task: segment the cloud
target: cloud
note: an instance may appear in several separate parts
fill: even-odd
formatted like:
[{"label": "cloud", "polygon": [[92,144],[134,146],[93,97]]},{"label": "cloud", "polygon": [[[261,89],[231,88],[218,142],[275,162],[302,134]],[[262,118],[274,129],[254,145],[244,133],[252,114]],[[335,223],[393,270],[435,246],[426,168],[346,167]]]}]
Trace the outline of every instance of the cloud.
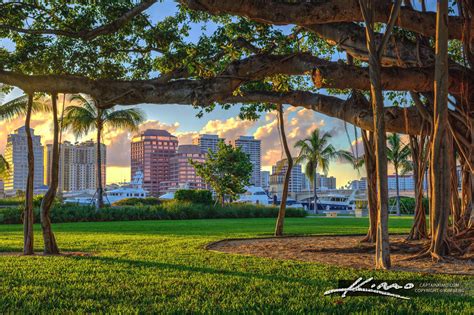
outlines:
[{"label": "cloud", "polygon": [[[308,137],[315,128],[323,128],[326,124],[324,119],[318,118],[313,111],[309,111],[305,109],[294,110],[290,106],[291,111],[285,110],[285,130],[289,147],[293,156],[296,156],[298,153],[294,146],[298,140]],[[275,112],[266,113],[264,121],[267,123],[257,128],[257,129],[254,133],[255,138],[261,140],[262,146],[262,165],[267,166],[275,164],[279,160],[284,158],[284,154],[279,130],[277,117]]]},{"label": "cloud", "polygon": [[251,128],[257,123],[253,121],[242,120],[237,117],[232,117],[225,120],[211,120],[203,127],[199,133],[217,134],[221,137],[226,139],[226,142],[237,138],[241,135],[246,135]]}]

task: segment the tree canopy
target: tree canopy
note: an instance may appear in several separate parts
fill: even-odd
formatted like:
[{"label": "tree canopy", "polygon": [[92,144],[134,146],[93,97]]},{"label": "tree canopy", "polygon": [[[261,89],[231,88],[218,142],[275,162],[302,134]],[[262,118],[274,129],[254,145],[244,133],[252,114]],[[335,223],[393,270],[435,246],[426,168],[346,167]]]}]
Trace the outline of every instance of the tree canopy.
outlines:
[{"label": "tree canopy", "polygon": [[[370,104],[360,97],[346,98],[353,89],[366,90],[370,88],[367,60],[368,55],[361,12],[357,1],[306,1],[248,0],[242,1],[180,0],[173,15],[157,19],[156,14],[163,4],[158,1],[141,1],[99,2],[83,4],[65,5],[59,1],[37,4],[12,2],[1,4],[0,37],[12,42],[13,49],[1,48],[0,53],[0,82],[28,91],[68,93],[84,93],[93,97],[101,107],[144,103],[163,104],[191,104],[210,111],[217,105],[225,107],[240,104],[242,116],[255,118],[257,112],[269,109],[274,102],[307,108],[347,121],[368,130],[373,129]],[[406,0],[382,55],[381,84],[395,98],[409,91],[420,93],[423,100],[432,98],[434,71],[434,47],[435,13],[416,9]],[[449,109],[454,119],[460,110],[472,109],[473,77],[470,63],[472,54],[472,22],[470,8],[453,6],[449,22],[450,54],[449,90],[454,105]],[[385,115],[387,131],[414,134],[420,133],[422,117],[419,108],[388,106]],[[391,4],[381,2],[374,7],[374,18],[379,31],[387,20]],[[189,39],[190,29],[208,26],[216,27],[213,32],[204,31],[196,42]],[[461,141],[469,142],[465,135],[468,128],[465,124],[453,125]],[[353,64],[336,59],[351,57]],[[375,41],[382,41],[382,34],[375,33]]]}]

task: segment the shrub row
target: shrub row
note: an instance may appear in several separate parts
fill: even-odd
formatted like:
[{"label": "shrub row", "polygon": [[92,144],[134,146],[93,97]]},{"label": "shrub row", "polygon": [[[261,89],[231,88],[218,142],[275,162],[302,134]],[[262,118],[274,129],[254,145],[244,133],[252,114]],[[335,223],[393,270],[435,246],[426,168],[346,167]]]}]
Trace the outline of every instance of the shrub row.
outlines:
[{"label": "shrub row", "polygon": [[[153,206],[119,206],[107,207],[97,210],[94,206],[58,205],[53,208],[51,212],[51,219],[53,223],[70,222],[118,221],[139,220],[168,220],[191,219],[235,218],[253,218],[276,217],[278,212],[278,207],[246,204],[233,204],[224,206],[224,207],[172,200]],[[22,212],[21,207],[11,207],[9,208],[0,208],[0,223],[9,224],[17,224],[22,222],[21,216]],[[286,217],[304,217],[307,213],[302,209],[287,208],[286,213]],[[39,222],[39,209],[35,207],[35,222]]]},{"label": "shrub row", "polygon": [[194,203],[207,204],[211,204],[213,201],[212,195],[211,191],[207,190],[195,190],[181,189],[176,191],[174,195],[174,199],[181,201],[186,201]]},{"label": "shrub row", "polygon": [[158,205],[162,202],[157,198],[153,197],[149,197],[145,198],[126,198],[113,203],[114,206],[134,206],[153,205]]}]

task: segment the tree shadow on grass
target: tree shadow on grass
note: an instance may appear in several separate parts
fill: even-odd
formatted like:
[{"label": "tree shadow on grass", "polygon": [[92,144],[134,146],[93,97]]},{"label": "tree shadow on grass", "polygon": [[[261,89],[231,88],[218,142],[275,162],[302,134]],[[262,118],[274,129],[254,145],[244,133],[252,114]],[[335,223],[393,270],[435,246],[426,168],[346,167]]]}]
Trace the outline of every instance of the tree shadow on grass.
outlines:
[{"label": "tree shadow on grass", "polygon": [[303,278],[296,278],[276,275],[255,273],[231,270],[218,269],[207,267],[192,266],[186,265],[151,261],[147,261],[108,257],[98,256],[81,257],[79,256],[70,256],[69,258],[75,260],[81,260],[96,261],[108,264],[116,264],[118,263],[128,265],[133,267],[146,268],[171,269],[172,270],[197,273],[211,275],[236,276],[236,277],[253,278],[271,281],[280,281],[292,283],[297,283],[306,285],[321,286],[322,282],[326,282],[329,280],[318,280]]}]

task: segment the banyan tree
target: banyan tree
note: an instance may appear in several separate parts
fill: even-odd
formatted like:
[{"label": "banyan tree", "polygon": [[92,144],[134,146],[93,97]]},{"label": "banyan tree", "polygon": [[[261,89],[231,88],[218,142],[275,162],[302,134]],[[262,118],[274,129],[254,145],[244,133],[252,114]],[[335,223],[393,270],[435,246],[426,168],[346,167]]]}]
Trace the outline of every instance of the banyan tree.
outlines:
[{"label": "banyan tree", "polygon": [[[240,105],[242,117],[254,117],[278,103],[305,108],[345,121],[362,129],[366,163],[370,175],[368,189],[371,223],[366,240],[377,242],[377,268],[389,268],[387,160],[385,150],[385,133],[392,132],[407,135],[410,139],[418,192],[427,168],[430,190],[429,228],[427,232],[423,206],[418,202],[411,238],[430,237],[429,246],[420,256],[430,256],[438,260],[450,255],[467,255],[474,235],[471,218],[474,189],[474,133],[473,128],[474,106],[474,4],[469,0],[410,1],[340,0],[181,0],[176,2],[176,14],[163,18],[158,14],[163,3],[155,0],[65,5],[58,3],[3,2],[0,6],[0,36],[10,44],[0,51],[0,82],[23,90],[27,93],[83,93],[92,96],[103,109],[116,105],[157,104],[193,105],[203,112]],[[455,184],[456,167],[460,169],[461,195]],[[189,40],[189,32],[198,29],[201,33],[198,40]]]}]

